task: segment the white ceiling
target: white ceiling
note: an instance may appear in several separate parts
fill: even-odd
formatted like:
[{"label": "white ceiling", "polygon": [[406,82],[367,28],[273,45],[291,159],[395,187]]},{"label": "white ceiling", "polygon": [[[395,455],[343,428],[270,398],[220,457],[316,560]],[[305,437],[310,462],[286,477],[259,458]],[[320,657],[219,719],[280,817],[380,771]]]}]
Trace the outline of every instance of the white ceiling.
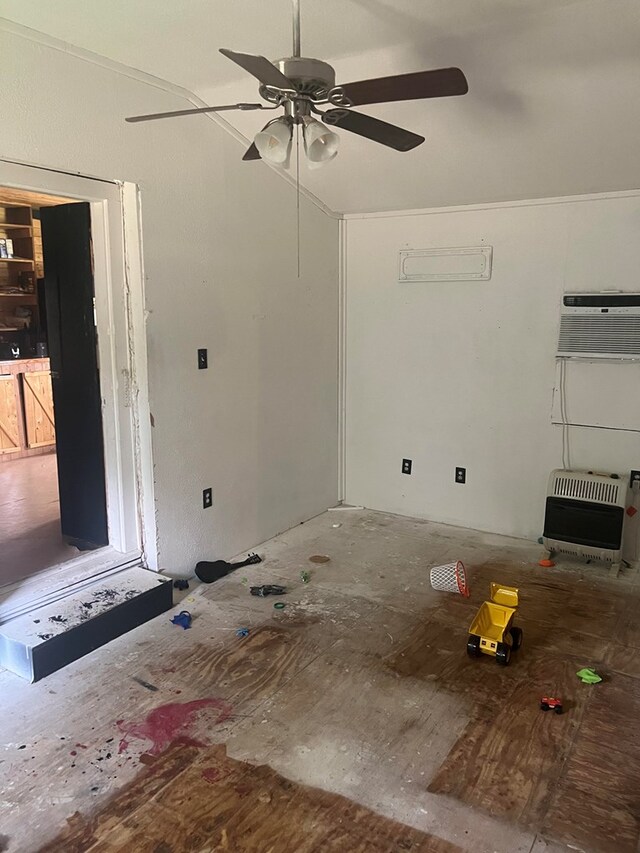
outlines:
[{"label": "white ceiling", "polygon": [[[461,66],[468,78],[471,92],[465,97],[367,107],[365,111],[425,135],[426,143],[404,155],[342,131],[339,158],[317,172],[302,171],[302,182],[334,210],[346,212],[413,208],[583,193],[640,187],[640,161],[637,142],[640,134],[640,4],[634,0],[303,0],[303,53],[330,60],[342,81],[451,65]],[[95,0],[60,0],[45,4],[40,0],[0,0],[0,15],[183,86],[212,103],[254,99],[255,82],[217,52],[219,46],[276,57],[290,53],[290,0]],[[226,114],[247,137],[260,127],[262,118],[247,114]],[[261,163],[247,163],[247,169],[267,168]]]}]

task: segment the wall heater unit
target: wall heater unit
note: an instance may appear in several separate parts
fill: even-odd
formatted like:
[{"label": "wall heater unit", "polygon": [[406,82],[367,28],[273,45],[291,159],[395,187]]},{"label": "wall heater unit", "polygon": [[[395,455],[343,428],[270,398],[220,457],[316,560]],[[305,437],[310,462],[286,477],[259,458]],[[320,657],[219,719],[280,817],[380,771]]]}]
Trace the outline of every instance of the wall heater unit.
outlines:
[{"label": "wall heater unit", "polygon": [[574,358],[640,360],[640,293],[602,292],[587,293],[567,293],[563,295],[557,356]]},{"label": "wall heater unit", "polygon": [[588,559],[598,559],[615,564],[621,560],[623,524],[625,516],[627,485],[625,481],[613,475],[558,469],[551,472],[547,493],[543,540],[544,547],[551,552],[560,552]]}]

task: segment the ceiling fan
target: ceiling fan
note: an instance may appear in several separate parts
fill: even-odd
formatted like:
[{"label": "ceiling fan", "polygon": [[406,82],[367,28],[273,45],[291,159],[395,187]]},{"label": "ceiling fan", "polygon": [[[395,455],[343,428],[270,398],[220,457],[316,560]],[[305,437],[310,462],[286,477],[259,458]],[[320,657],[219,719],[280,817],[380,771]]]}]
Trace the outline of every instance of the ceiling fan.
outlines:
[{"label": "ceiling fan", "polygon": [[[334,68],[324,61],[300,56],[300,0],[293,0],[293,56],[271,62],[264,57],[220,49],[221,53],[260,81],[259,94],[270,106],[260,103],[246,103],[198,108],[128,117],[127,122],[139,122],[209,112],[267,110],[283,109],[283,114],[272,120],[257,134],[253,143],[242,158],[246,161],[263,159],[285,167],[289,163],[294,126],[302,126],[305,152],[311,168],[316,167],[334,158],[338,150],[339,137],[329,127],[343,129],[402,152],[411,150],[425,141],[424,137],[399,127],[353,110],[354,106],[409,100],[462,95],[468,92],[467,81],[462,71],[454,67],[383,77],[336,85]],[[317,108],[326,105],[331,108],[323,110]]]}]

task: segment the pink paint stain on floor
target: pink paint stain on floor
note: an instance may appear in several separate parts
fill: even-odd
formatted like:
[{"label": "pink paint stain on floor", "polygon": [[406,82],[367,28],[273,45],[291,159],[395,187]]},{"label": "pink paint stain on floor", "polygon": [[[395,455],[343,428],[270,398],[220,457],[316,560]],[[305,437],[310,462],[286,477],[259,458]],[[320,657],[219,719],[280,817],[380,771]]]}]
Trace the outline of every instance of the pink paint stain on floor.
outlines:
[{"label": "pink paint stain on floor", "polygon": [[147,740],[153,745],[146,752],[151,755],[159,755],[174,741],[179,738],[185,744],[202,747],[204,743],[190,736],[190,731],[199,713],[205,709],[217,712],[213,725],[221,725],[231,716],[232,707],[222,699],[207,698],[184,703],[171,703],[154,708],[141,722],[118,720],[116,724],[123,736],[119,745],[119,753],[125,752],[132,740]]},{"label": "pink paint stain on floor", "polygon": [[219,768],[213,767],[208,767],[203,769],[201,775],[204,780],[211,784],[217,782],[226,777],[228,773],[223,773]]}]

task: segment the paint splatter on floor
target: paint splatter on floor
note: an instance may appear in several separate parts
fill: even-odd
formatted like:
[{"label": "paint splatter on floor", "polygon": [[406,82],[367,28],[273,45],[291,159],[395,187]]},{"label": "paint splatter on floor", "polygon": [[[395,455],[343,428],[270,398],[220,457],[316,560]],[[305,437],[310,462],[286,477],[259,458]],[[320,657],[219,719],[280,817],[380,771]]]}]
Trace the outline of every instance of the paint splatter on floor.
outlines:
[{"label": "paint splatter on floor", "polygon": [[171,703],[154,708],[142,721],[128,722],[124,720],[117,720],[117,726],[122,735],[118,750],[119,754],[127,750],[132,740],[143,740],[151,743],[151,748],[145,752],[156,757],[178,738],[183,743],[201,747],[205,742],[192,736],[192,729],[199,714],[205,710],[214,711],[213,725],[220,725],[230,717],[232,709],[230,704],[219,698],[204,698],[185,703]]},{"label": "paint splatter on floor", "polygon": [[201,775],[204,780],[212,784],[213,784],[221,780],[223,774],[220,768],[216,767],[205,767],[202,771]]}]

